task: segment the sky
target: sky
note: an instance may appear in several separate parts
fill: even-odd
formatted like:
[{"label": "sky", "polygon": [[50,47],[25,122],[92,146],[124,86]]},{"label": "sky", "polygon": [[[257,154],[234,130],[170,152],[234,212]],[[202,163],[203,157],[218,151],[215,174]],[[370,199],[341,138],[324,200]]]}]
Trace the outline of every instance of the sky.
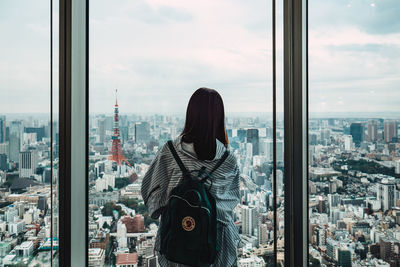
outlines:
[{"label": "sky", "polygon": [[[217,89],[222,95],[227,113],[248,112],[272,112],[272,58],[271,1],[259,0],[207,0],[199,1],[177,0],[90,0],[90,74],[90,111],[94,113],[112,113],[117,88],[121,113],[169,113],[184,112],[188,101],[195,89],[204,86]],[[323,113],[342,112],[400,112],[400,6],[397,0],[309,0],[309,95],[310,111]],[[2,35],[0,48],[0,113],[49,112],[49,2],[41,0],[1,0],[0,5],[0,31]],[[278,4],[277,21],[278,112],[282,110],[282,12],[281,0]],[[54,9],[54,36],[58,34],[57,13]],[[55,38],[54,60],[57,65],[57,38]],[[57,78],[54,85],[55,105],[57,101]],[[53,70],[56,79],[57,66]]]}]

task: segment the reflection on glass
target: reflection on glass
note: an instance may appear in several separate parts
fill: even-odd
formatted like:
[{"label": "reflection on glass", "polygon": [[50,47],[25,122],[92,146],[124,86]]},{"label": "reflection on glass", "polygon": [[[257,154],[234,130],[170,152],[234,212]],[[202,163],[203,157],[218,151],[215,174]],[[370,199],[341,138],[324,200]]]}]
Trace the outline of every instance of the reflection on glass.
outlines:
[{"label": "reflection on glass", "polygon": [[400,51],[400,32],[398,16],[399,6],[395,1],[316,1],[309,1],[309,79],[310,83],[309,100],[310,105],[309,134],[309,248],[311,266],[398,266],[400,262],[400,217],[398,184],[400,180],[400,150],[398,122],[400,121],[399,90],[400,64],[398,58]]},{"label": "reflection on glass", "polygon": [[[50,29],[50,3],[41,1],[2,1],[0,5],[0,30],[3,40],[0,44],[0,84],[1,90],[0,105],[0,266],[51,266],[52,255],[57,255],[58,231],[57,224],[52,223],[52,215],[56,212],[55,206],[58,202],[53,199],[58,196],[51,194],[51,186],[55,191],[55,185],[57,178],[57,170],[52,168],[50,148],[56,144],[54,136],[58,133],[55,128],[51,137],[50,100]],[[57,266],[57,260],[55,256],[53,263]],[[55,156],[52,160],[57,161]]]},{"label": "reflection on glass", "polygon": [[[216,1],[203,1],[198,3],[183,1],[164,2],[155,0],[113,3],[112,1],[90,1],[90,61],[89,176],[89,266],[136,264],[140,266],[152,266],[158,261],[153,251],[155,238],[159,222],[150,218],[142,200],[140,191],[142,178],[158,150],[166,141],[179,135],[183,128],[187,101],[196,88],[205,86],[217,89],[225,101],[227,135],[230,141],[230,149],[237,157],[241,173],[241,202],[233,211],[235,222],[241,234],[241,240],[238,250],[238,265],[273,266],[273,233],[272,160],[272,101],[271,18],[271,7],[264,1],[248,2]],[[278,156],[278,169],[277,178],[279,218],[279,259],[283,259],[283,128],[280,116],[277,150]]]}]

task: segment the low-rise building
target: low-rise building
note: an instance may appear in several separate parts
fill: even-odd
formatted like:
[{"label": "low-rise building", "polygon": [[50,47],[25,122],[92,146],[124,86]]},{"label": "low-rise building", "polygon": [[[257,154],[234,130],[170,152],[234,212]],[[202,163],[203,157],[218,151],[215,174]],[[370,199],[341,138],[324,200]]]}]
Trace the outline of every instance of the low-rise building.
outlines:
[{"label": "low-rise building", "polygon": [[136,253],[123,253],[117,255],[116,264],[117,267],[137,267],[138,265],[138,254]]},{"label": "low-rise building", "polygon": [[89,258],[89,267],[93,267],[102,266],[104,265],[105,256],[105,252],[103,249],[99,248],[89,248],[88,254]]}]

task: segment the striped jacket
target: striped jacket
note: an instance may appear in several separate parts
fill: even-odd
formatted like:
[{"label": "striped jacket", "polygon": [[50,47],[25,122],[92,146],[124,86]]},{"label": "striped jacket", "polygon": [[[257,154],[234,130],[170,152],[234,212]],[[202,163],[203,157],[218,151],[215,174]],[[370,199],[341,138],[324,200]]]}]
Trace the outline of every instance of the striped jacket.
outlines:
[{"label": "striped jacket", "polygon": [[[239,202],[240,197],[239,186],[239,171],[236,159],[231,152],[225,162],[212,174],[213,184],[210,191],[216,201],[217,215],[217,243],[220,248],[215,263],[211,266],[224,267],[232,266],[236,261],[237,255],[237,247],[240,239],[238,231],[233,220],[233,209]],[[156,219],[161,215],[162,208],[166,206],[168,198],[172,189],[176,187],[182,179],[182,174],[166,143],[158,152],[143,179],[141,190],[142,196],[152,218]],[[201,160],[197,159],[193,144],[181,142],[181,137],[179,137],[172,142],[178,154],[185,166],[189,170],[198,170],[205,166],[209,172],[222,156],[227,148],[217,139],[216,157],[212,160]],[[184,266],[168,262],[163,256],[159,254],[160,246],[160,233],[158,232],[156,237],[155,248],[161,266]],[[211,184],[208,180],[206,184]]]}]

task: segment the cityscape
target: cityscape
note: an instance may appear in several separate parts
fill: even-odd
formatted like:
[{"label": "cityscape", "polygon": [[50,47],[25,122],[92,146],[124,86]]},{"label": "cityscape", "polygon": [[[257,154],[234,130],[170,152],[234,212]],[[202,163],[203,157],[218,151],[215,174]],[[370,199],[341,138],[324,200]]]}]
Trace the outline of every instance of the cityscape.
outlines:
[{"label": "cityscape", "polygon": [[[88,160],[88,188],[88,266],[159,266],[154,248],[159,221],[151,219],[141,196],[142,179],[157,152],[168,140],[176,138],[181,133],[185,120],[184,110],[193,88],[205,85],[217,89],[223,97],[226,110],[226,127],[230,150],[237,158],[240,171],[240,202],[233,211],[233,219],[240,235],[237,263],[239,267],[274,266],[275,255],[279,266],[284,266],[284,193],[284,135],[283,114],[278,112],[276,134],[276,161],[274,163],[272,105],[276,104],[278,111],[283,111],[284,65],[286,24],[284,1],[276,1],[276,14],[272,17],[272,1],[169,1],[149,0],[112,2],[114,1],[89,1],[88,24],[89,107]],[[399,108],[400,32],[398,0],[311,1],[307,1],[307,68],[309,125],[308,146],[308,265],[314,267],[342,266],[347,267],[400,267],[400,115]],[[61,14],[58,1],[20,1],[0,2],[2,37],[0,59],[0,83],[2,87],[0,102],[0,266],[63,266],[59,261],[59,208],[66,204],[59,202],[59,144],[57,104],[59,95],[60,34],[59,30]],[[276,82],[276,101],[272,97],[274,74]],[[122,89],[116,102],[113,89]],[[276,71],[271,68],[274,52]],[[53,121],[48,112],[54,106]],[[274,31],[272,19],[276,22]]]},{"label": "cityscape", "polygon": [[[400,149],[398,120],[377,118],[311,118],[309,122],[309,238],[310,266],[398,266],[400,262],[400,200],[398,186],[400,182]],[[92,114],[89,119],[89,222],[89,266],[158,266],[157,257],[154,252],[154,243],[159,221],[150,218],[140,192],[142,178],[158,150],[165,142],[178,136],[184,124],[184,115],[151,115],[119,114],[119,107],[116,101],[113,114]],[[0,123],[0,266],[49,266],[52,256],[57,259],[58,241],[58,147],[57,123],[53,121],[53,172],[51,168],[50,136],[51,128],[48,118],[33,115],[22,119],[8,119],[8,115],[1,115]],[[241,200],[234,210],[234,220],[241,238],[238,249],[238,266],[273,266],[274,252],[273,169],[273,134],[272,121],[267,117],[228,116],[226,120],[227,134],[230,142],[229,147],[237,159],[241,174],[240,184]],[[278,264],[284,266],[284,222],[283,143],[284,131],[282,121],[277,122],[277,171],[276,175],[277,201],[277,254]]]}]

